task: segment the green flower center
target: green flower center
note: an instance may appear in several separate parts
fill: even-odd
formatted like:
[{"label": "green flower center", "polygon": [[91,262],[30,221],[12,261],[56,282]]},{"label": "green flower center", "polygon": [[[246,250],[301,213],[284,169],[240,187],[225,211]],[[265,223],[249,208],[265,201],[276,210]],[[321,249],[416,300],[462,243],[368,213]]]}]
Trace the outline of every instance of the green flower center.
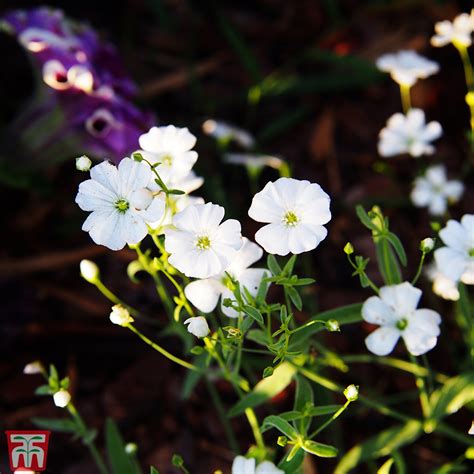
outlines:
[{"label": "green flower center", "polygon": [[403,318],[404,319],[400,319],[396,324],[396,327],[401,331],[402,331],[407,328],[408,323],[407,319]]},{"label": "green flower center", "polygon": [[210,248],[211,244],[211,242],[208,236],[201,236],[197,238],[196,244],[195,244],[198,249],[202,250],[206,250]]},{"label": "green flower center", "polygon": [[161,159],[162,164],[166,165],[167,166],[171,166],[173,161],[172,156],[167,154],[168,155],[164,155]]},{"label": "green flower center", "polygon": [[287,211],[284,215],[282,221],[283,219],[283,222],[286,226],[293,227],[297,225],[299,221],[299,219],[297,215],[292,211]]},{"label": "green flower center", "polygon": [[127,200],[123,199],[119,199],[115,202],[115,206],[117,210],[121,213],[125,213],[129,208],[129,203]]},{"label": "green flower center", "polygon": [[474,248],[470,248],[472,249],[469,249],[468,253],[470,257],[474,257]]}]

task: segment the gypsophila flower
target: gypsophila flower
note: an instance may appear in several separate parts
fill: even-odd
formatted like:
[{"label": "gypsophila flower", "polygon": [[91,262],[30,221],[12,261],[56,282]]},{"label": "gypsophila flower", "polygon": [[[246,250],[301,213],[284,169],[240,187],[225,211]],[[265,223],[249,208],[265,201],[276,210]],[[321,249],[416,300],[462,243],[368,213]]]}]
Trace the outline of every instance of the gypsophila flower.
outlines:
[{"label": "gypsophila flower", "polygon": [[173,125],[158,127],[153,127],[146,133],[140,136],[139,141],[141,149],[139,152],[149,161],[153,164],[160,163],[157,169],[163,181],[167,184],[172,181],[176,181],[186,177],[195,163],[198,157],[197,151],[192,150],[196,142],[196,137],[186,128],[178,128]]},{"label": "gypsophila flower", "polygon": [[29,363],[24,367],[23,372],[26,375],[31,375],[44,373],[45,370],[43,364],[39,361],[34,361],[30,363]]},{"label": "gypsophila flower", "polygon": [[92,161],[87,156],[83,155],[79,157],[77,157],[75,163],[76,165],[76,169],[83,172],[89,171],[92,165]]},{"label": "gypsophila flower", "polygon": [[386,127],[381,130],[379,134],[378,151],[381,156],[386,157],[390,157],[407,153],[414,157],[433,154],[435,149],[431,144],[432,141],[438,138],[442,135],[442,129],[440,124],[435,121],[430,122],[426,125],[424,112],[420,109],[410,109],[407,114],[397,113],[391,116],[387,122]]},{"label": "gypsophila flower", "polygon": [[53,394],[53,398],[54,404],[58,407],[62,408],[66,407],[69,403],[71,399],[71,395],[70,394],[67,390],[62,389]]},{"label": "gypsophila flower", "polygon": [[446,300],[456,301],[459,300],[460,296],[456,281],[449,278],[445,275],[437,268],[436,264],[432,264],[426,268],[426,274],[428,278],[432,283],[432,289],[435,294]]},{"label": "gypsophila flower", "polygon": [[397,285],[386,286],[380,289],[379,296],[373,296],[366,300],[362,308],[362,316],[364,320],[372,324],[380,325],[380,327],[370,334],[365,341],[367,348],[376,355],[383,356],[392,352],[399,338],[402,337],[409,352],[416,356],[423,354],[435,347],[440,332],[439,327],[442,319],[438,313],[429,309],[416,309],[422,294],[420,289],[413,287],[408,281]]},{"label": "gypsophila flower", "polygon": [[299,180],[291,178],[281,178],[274,182],[269,182],[263,189],[254,196],[248,213],[250,217],[258,222],[269,223],[255,233],[255,240],[269,253],[285,256],[289,253],[297,254],[311,250],[317,247],[327,234],[327,229],[322,226],[331,220],[331,214],[329,209],[330,199],[319,185],[305,180]]},{"label": "gypsophila flower", "polygon": [[187,327],[188,332],[194,335],[199,338],[205,337],[209,334],[210,330],[207,321],[204,317],[200,316],[198,317],[191,317],[184,321],[184,323]]},{"label": "gypsophila flower", "polygon": [[378,58],[376,62],[377,67],[382,71],[389,73],[394,81],[401,85],[412,86],[416,83],[418,79],[424,79],[438,72],[439,68],[438,63],[428,59],[412,50],[403,50],[396,53],[386,54]]},{"label": "gypsophila flower", "polygon": [[156,198],[146,189],[153,178],[150,167],[144,162],[138,162],[128,158],[124,158],[117,167],[106,161],[93,167],[90,172],[91,178],[81,183],[76,198],[76,202],[84,211],[92,211],[81,228],[88,232],[95,243],[105,246],[113,250],[119,250],[127,244],[135,244],[141,241],[148,233],[146,222],[153,222],[159,220],[164,215],[165,203],[162,199]]},{"label": "gypsophila flower", "polygon": [[233,140],[242,147],[246,149],[254,148],[255,142],[254,137],[247,131],[243,129],[222,121],[218,121],[211,119],[207,119],[202,125],[203,132],[212,137],[218,140]]},{"label": "gypsophila flower", "polygon": [[165,229],[165,250],[170,253],[169,263],[188,277],[207,278],[217,275],[226,269],[234,258],[236,253],[242,247],[241,226],[237,220],[231,219],[222,222],[225,212],[223,207],[211,203],[191,205],[173,217],[174,229]]},{"label": "gypsophila flower", "polygon": [[[201,311],[205,313],[209,313],[213,311],[217,305],[219,298],[223,301],[226,299],[234,299],[234,295],[232,291],[232,283],[229,279],[229,275],[233,279],[239,282],[241,289],[246,288],[252,296],[256,296],[261,281],[265,274],[266,269],[260,268],[248,268],[262,257],[263,251],[259,246],[244,237],[242,247],[235,255],[235,257],[225,271],[213,277],[192,282],[185,287],[185,294],[189,301]],[[227,307],[221,304],[221,309],[224,314],[229,317],[238,317],[239,313],[231,307]]]},{"label": "gypsophila flower", "polygon": [[109,317],[110,321],[114,324],[119,325],[124,327],[134,322],[133,318],[125,307],[119,304],[117,304],[112,307],[112,310]]},{"label": "gypsophila flower", "polygon": [[359,395],[359,391],[358,386],[357,386],[353,384],[347,386],[345,390],[344,391],[344,395],[348,401],[352,402],[353,401],[357,400]]},{"label": "gypsophila flower", "polygon": [[435,245],[435,240],[431,238],[426,238],[422,240],[420,244],[420,250],[424,253],[428,253],[432,251]]},{"label": "gypsophila flower", "polygon": [[462,182],[455,180],[447,180],[445,167],[442,165],[436,165],[428,168],[423,176],[416,178],[413,189],[411,193],[411,199],[414,205],[418,207],[428,207],[429,213],[433,215],[442,215],[447,211],[448,203],[454,203],[459,200],[464,190],[464,186]]},{"label": "gypsophila flower", "polygon": [[237,456],[234,460],[232,466],[232,474],[284,474],[284,471],[277,468],[272,462],[268,461],[264,461],[257,466],[255,458],[246,458],[242,456]]},{"label": "gypsophila flower", "polygon": [[467,214],[462,217],[460,222],[453,220],[449,220],[446,226],[439,233],[440,238],[446,246],[436,250],[434,255],[437,267],[442,270],[443,274],[450,279],[455,282],[461,281],[466,284],[474,284],[474,214]]},{"label": "gypsophila flower", "polygon": [[99,269],[97,265],[93,262],[84,258],[80,263],[80,274],[86,281],[90,283],[94,283],[98,279],[99,275]]},{"label": "gypsophila flower", "polygon": [[471,14],[463,13],[457,16],[456,16],[453,22],[447,20],[435,23],[435,34],[431,39],[431,44],[436,47],[442,47],[450,43],[457,47],[469,47],[472,43],[471,35],[474,29],[474,20]]}]

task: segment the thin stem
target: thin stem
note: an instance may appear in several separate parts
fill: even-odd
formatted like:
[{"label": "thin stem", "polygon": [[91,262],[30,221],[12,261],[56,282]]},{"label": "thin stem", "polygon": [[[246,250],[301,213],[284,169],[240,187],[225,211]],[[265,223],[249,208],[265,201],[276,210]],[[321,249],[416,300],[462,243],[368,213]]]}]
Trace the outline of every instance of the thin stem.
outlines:
[{"label": "thin stem", "polygon": [[458,288],[460,296],[458,303],[458,313],[460,317],[459,322],[460,328],[463,332],[466,343],[468,347],[469,355],[469,361],[471,366],[473,365],[474,357],[474,323],[471,314],[469,296],[466,287],[463,283],[459,283]]},{"label": "thin stem", "polygon": [[[415,373],[416,385],[419,391],[419,397],[423,415],[425,419],[429,418],[431,411],[428,392],[426,386],[424,378],[416,374]],[[411,354],[409,354],[411,360],[413,364],[418,365],[416,357]]]},{"label": "thin stem", "polygon": [[345,411],[351,402],[350,400],[347,400],[345,404],[336,412],[322,425],[312,433],[308,438],[312,439],[316,436],[328,426]]},{"label": "thin stem", "polygon": [[299,331],[307,328],[315,324],[321,324],[326,325],[327,321],[321,320],[311,320],[311,321],[290,331],[290,334],[293,334]]},{"label": "thin stem", "polygon": [[421,274],[424,263],[425,258],[426,254],[427,253],[423,252],[422,253],[417,271],[411,283],[413,285],[415,285]]},{"label": "thin stem", "polygon": [[[465,78],[468,93],[474,90],[474,79],[472,66],[467,47],[465,45],[454,43],[454,45],[458,51],[462,60]],[[470,111],[470,120],[471,136],[470,138],[471,152],[474,151],[474,106],[468,103]]]},{"label": "thin stem", "polygon": [[408,112],[411,108],[411,103],[410,90],[411,86],[406,84],[400,84],[400,88],[402,107],[404,113],[407,114]]},{"label": "thin stem", "polygon": [[254,411],[252,408],[248,408],[245,410],[245,414],[250,425],[257,445],[259,449],[265,452],[266,448],[261,431],[260,430],[258,421]]},{"label": "thin stem", "polygon": [[163,348],[159,345],[152,341],[144,335],[130,323],[126,327],[128,328],[147,344],[154,349],[166,357],[170,360],[188,369],[193,370],[200,372],[201,370],[196,366],[175,356]]}]

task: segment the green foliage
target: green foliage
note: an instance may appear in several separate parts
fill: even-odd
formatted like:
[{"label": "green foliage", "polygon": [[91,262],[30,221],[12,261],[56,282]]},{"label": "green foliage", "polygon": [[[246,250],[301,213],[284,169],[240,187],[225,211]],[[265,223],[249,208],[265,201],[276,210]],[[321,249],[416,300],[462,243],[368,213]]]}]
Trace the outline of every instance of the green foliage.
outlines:
[{"label": "green foliage", "polygon": [[130,458],[126,451],[125,445],[118,429],[114,421],[110,418],[106,420],[105,433],[107,453],[109,461],[113,474],[137,474],[134,466],[130,459]]}]

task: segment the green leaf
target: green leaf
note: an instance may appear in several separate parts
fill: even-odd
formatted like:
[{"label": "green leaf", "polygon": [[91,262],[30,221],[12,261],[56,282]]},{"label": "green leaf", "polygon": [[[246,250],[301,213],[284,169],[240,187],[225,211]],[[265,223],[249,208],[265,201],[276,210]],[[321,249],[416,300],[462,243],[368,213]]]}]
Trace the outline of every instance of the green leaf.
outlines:
[{"label": "green leaf", "polygon": [[336,457],[338,453],[338,449],[333,446],[320,443],[310,440],[305,440],[302,447],[305,451],[320,457],[328,458],[332,457]]},{"label": "green leaf", "polygon": [[150,467],[150,474],[159,474],[159,472],[155,467],[151,466]]},{"label": "green leaf", "polygon": [[73,420],[69,419],[53,419],[33,417],[31,421],[32,421],[34,425],[40,428],[49,430],[54,431],[68,433],[75,433],[78,429],[77,425]]},{"label": "green leaf", "polygon": [[264,319],[261,313],[255,308],[249,305],[244,305],[243,309],[246,314],[254,319],[258,322],[263,325],[264,323]]},{"label": "green leaf", "polygon": [[288,276],[292,274],[297,257],[297,255],[292,255],[292,256],[285,265],[283,269],[283,273]]},{"label": "green leaf", "polygon": [[302,307],[302,302],[301,297],[296,289],[290,286],[285,286],[285,291],[288,295],[294,305],[297,309],[301,311]]},{"label": "green leaf", "polygon": [[35,394],[38,395],[42,396],[43,395],[49,395],[53,394],[53,392],[50,388],[49,385],[44,385],[37,387],[35,390]]},{"label": "green leaf", "polygon": [[394,463],[394,458],[390,458],[378,469],[377,474],[390,474],[390,472],[391,468]]},{"label": "green leaf", "polygon": [[135,470],[125,449],[125,445],[117,427],[115,423],[112,419],[108,418],[106,421],[105,429],[106,445],[109,462],[114,474],[135,474]]},{"label": "green leaf", "polygon": [[[308,406],[312,406],[314,404],[314,400],[313,391],[310,383],[302,375],[296,375],[296,388],[294,406],[294,410],[301,412],[305,412]],[[298,424],[298,428],[301,433],[305,435],[311,422],[311,417],[307,416],[300,420]]]},{"label": "green leaf", "polygon": [[446,416],[456,412],[464,406],[474,400],[474,372],[468,372],[452,378],[447,381],[441,389],[437,390],[432,394],[430,402],[432,407],[431,416],[434,420],[439,420]]},{"label": "green leaf", "polygon": [[229,417],[233,417],[241,414],[248,408],[254,407],[259,405],[282,392],[291,382],[293,375],[295,374],[296,368],[291,364],[284,362],[275,369],[273,375],[258,382],[251,392],[247,393],[244,397],[231,408],[228,414]]},{"label": "green leaf", "polygon": [[378,228],[372,221],[365,210],[361,205],[357,205],[356,208],[356,213],[359,219],[364,226],[371,230],[378,230]]},{"label": "green leaf", "polygon": [[272,428],[276,428],[278,430],[286,436],[291,440],[296,440],[299,434],[293,426],[288,422],[284,419],[278,416],[272,415],[265,418],[262,425],[261,430],[262,433],[267,431]]},{"label": "green leaf", "polygon": [[400,268],[392,247],[391,247],[386,239],[378,237],[374,239],[376,249],[377,261],[380,272],[386,285],[401,284],[402,278]]},{"label": "green leaf", "polygon": [[268,340],[268,336],[266,332],[261,329],[252,329],[247,333],[246,337],[247,339],[252,341],[258,344],[263,346],[267,346],[269,341]]},{"label": "green leaf", "polygon": [[322,405],[324,406],[313,407],[309,410],[309,414],[313,417],[318,416],[323,416],[332,414],[338,411],[342,406],[340,405]]},{"label": "green leaf", "polygon": [[402,265],[405,266],[407,265],[407,258],[405,250],[402,243],[396,234],[392,233],[393,232],[389,232],[386,236],[386,238],[390,243],[395,250]]},{"label": "green leaf", "polygon": [[267,266],[273,275],[276,276],[280,275],[282,272],[282,270],[276,259],[274,255],[270,254],[269,254],[267,258]]},{"label": "green leaf", "polygon": [[[187,370],[186,373],[185,378],[182,389],[182,398],[185,400],[189,398],[194,388],[197,384],[201,378],[204,372],[203,371]],[[194,358],[193,362],[198,368],[203,369],[207,366],[208,354],[205,352]]]},{"label": "green leaf", "polygon": [[403,424],[381,432],[375,436],[362,443],[355,446],[348,452],[343,457],[335,469],[334,474],[345,474],[350,472],[361,463],[365,461],[389,455],[395,450],[416,440],[423,432],[423,427],[422,423],[416,420],[410,420]]},{"label": "green leaf", "polygon": [[[287,474],[301,474],[302,472],[301,467],[303,463],[305,455],[305,451],[299,449],[294,453],[289,452],[282,460],[278,465],[278,468],[283,470]],[[291,453],[293,455],[291,460],[288,459]]]}]

